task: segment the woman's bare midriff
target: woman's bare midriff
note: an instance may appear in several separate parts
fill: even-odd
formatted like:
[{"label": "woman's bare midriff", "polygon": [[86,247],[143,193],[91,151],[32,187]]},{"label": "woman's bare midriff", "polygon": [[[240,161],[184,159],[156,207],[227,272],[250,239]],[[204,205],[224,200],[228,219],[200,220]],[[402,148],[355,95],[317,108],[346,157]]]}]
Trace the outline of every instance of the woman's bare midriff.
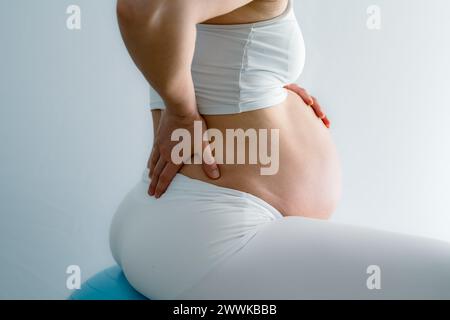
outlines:
[{"label": "woman's bare midriff", "polygon": [[[226,115],[204,115],[208,127],[220,130],[224,137],[224,145],[227,145],[225,129],[232,129],[267,129],[268,135],[271,129],[279,129],[279,162],[278,173],[271,175],[262,175],[260,169],[269,165],[253,164],[248,164],[248,155],[245,164],[219,164],[221,175],[220,179],[215,180],[209,179],[198,164],[185,164],[181,169],[180,173],[191,178],[200,180],[220,186],[247,192],[264,200],[280,211],[283,216],[301,216],[320,219],[327,219],[334,210],[340,197],[341,189],[341,175],[339,159],[329,131],[315,114],[311,107],[306,105],[300,97],[289,91],[288,98],[281,104],[271,107],[238,114]],[[153,110],[154,126],[158,123],[161,111]],[[270,150],[270,143],[268,143],[269,154],[276,150]],[[246,147],[247,156],[249,151],[247,142]]]}]

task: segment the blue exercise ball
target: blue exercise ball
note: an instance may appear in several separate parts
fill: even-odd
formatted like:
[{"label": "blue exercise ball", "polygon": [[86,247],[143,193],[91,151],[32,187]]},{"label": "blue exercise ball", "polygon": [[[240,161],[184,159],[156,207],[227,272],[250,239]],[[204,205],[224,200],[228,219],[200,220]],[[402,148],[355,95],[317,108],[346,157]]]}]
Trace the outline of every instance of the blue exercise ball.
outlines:
[{"label": "blue exercise ball", "polygon": [[71,300],[148,300],[147,298],[135,290],[128,282],[123,272],[119,266],[113,266],[100,272],[92,277],[82,284],[81,289],[74,291],[69,298]]}]

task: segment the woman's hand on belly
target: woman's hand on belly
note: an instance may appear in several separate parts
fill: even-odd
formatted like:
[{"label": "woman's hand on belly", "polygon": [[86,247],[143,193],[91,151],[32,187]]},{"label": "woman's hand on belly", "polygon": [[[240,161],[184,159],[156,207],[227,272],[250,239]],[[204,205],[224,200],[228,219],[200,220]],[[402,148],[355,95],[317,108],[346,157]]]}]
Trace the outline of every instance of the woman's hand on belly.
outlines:
[{"label": "woman's hand on belly", "polygon": [[331,124],[328,118],[324,112],[321,106],[315,97],[312,96],[303,88],[294,83],[292,84],[287,85],[283,88],[285,88],[299,95],[305,103],[311,107],[314,111],[317,117],[320,118],[326,127],[329,128]]}]

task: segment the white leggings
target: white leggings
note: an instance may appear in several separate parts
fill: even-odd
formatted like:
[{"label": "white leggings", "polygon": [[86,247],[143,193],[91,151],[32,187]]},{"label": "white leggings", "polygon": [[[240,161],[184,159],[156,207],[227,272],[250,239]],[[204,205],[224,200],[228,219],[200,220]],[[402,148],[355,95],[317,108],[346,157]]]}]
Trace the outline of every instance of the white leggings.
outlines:
[{"label": "white leggings", "polygon": [[450,299],[450,244],[442,241],[299,217],[284,217],[265,201],[246,193],[205,183],[178,174],[165,194],[158,200],[147,195],[149,182],[147,169],[142,178],[123,200],[112,222],[110,238],[112,254],[134,288],[151,299]]}]

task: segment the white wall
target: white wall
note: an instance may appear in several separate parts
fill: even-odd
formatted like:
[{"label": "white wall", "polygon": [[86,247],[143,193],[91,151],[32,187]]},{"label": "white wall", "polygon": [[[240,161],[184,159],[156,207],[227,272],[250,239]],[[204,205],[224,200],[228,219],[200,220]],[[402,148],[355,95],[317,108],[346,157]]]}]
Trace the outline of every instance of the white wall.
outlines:
[{"label": "white wall", "polygon": [[[69,292],[66,288],[66,268],[70,265],[80,265],[83,279],[113,263],[108,244],[109,223],[118,203],[142,173],[152,140],[150,115],[145,106],[148,100],[147,85],[130,60],[121,40],[115,16],[115,1],[93,0],[0,0],[0,148],[1,152],[0,185],[0,298],[64,298]],[[66,28],[66,8],[71,4],[78,4],[82,11],[82,30],[70,31]]]},{"label": "white wall", "polygon": [[[147,109],[147,85],[127,55],[120,38],[114,12],[115,1],[63,0],[0,0],[0,154],[0,298],[62,298],[69,293],[65,288],[65,268],[70,264],[80,265],[84,279],[112,262],[108,246],[108,229],[111,216],[120,199],[141,174],[152,141],[150,119]],[[450,240],[450,174],[449,127],[446,122],[450,112],[449,18],[450,2],[445,0],[295,0],[297,14],[304,32],[307,48],[307,64],[300,83],[316,95],[331,116],[333,133],[340,152],[344,169],[344,196],[334,220],[429,236]],[[67,31],[65,10],[71,4],[78,4],[82,10],[82,30]],[[367,30],[365,9],[372,4],[380,5],[382,29],[378,31]]]},{"label": "white wall", "polygon": [[[358,0],[296,0],[297,15],[304,32],[307,49],[307,60],[305,72],[299,82],[316,94],[330,115],[332,122],[333,133],[341,155],[344,173],[344,192],[342,202],[335,216],[335,220],[439,238],[450,241],[450,127],[448,123],[450,112],[450,23],[450,2],[445,0],[380,0],[376,1]],[[378,5],[381,11],[381,30],[369,30],[366,23],[368,18],[366,11],[370,5]]]}]

